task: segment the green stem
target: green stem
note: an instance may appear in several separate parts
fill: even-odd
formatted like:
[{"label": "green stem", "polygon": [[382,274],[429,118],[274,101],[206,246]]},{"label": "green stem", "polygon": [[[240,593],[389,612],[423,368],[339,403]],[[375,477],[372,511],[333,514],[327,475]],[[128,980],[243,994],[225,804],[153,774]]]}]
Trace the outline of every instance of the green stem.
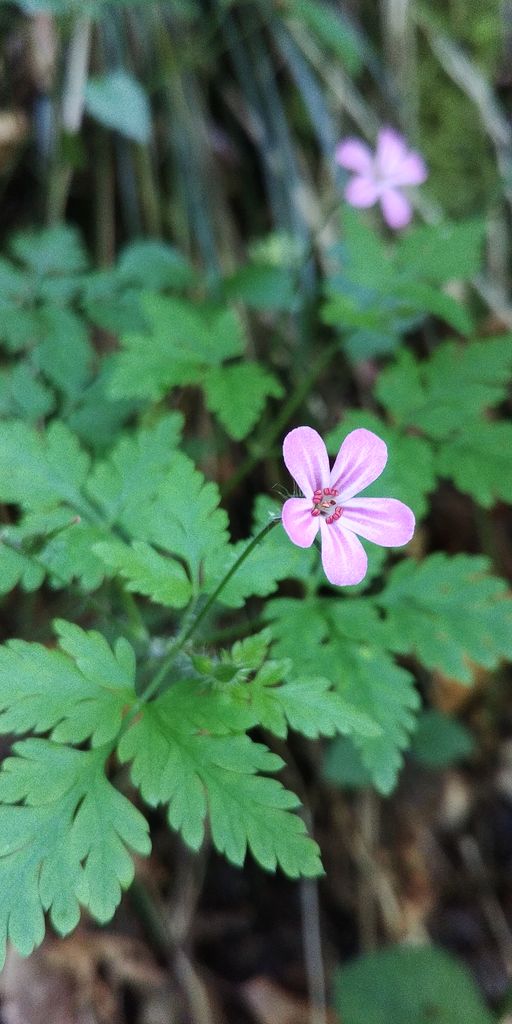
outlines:
[{"label": "green stem", "polygon": [[212,593],[197,616],[185,629],[177,639],[170,652],[157,673],[142,695],[137,703],[135,713],[158,691],[169,670],[179,653],[205,618],[221,592],[247,558],[266,536],[281,520],[276,518],[270,521],[252,540],[237,559]]},{"label": "green stem", "polygon": [[302,404],[314,384],[328,365],[333,357],[339,350],[339,338],[332,344],[326,347],[313,363],[310,372],[303,377],[302,381],[281,408],[280,412],[269,428],[255,444],[253,450],[242,463],[237,472],[232,476],[222,492],[224,498],[231,494],[259,462],[263,455],[266,456],[295,412]]}]

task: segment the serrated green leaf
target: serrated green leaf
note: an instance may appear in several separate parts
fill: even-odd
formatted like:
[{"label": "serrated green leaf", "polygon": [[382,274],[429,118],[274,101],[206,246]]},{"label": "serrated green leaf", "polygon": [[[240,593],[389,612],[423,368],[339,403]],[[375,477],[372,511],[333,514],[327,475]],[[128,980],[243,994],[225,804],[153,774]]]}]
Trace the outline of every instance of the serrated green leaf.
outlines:
[{"label": "serrated green leaf", "polygon": [[116,269],[119,278],[143,289],[158,291],[169,289],[180,290],[192,284],[195,278],[194,270],[178,250],[164,242],[154,239],[142,239],[131,243],[122,250]]},{"label": "serrated green leaf", "polygon": [[135,869],[127,847],[146,855],[150,849],[147,823],[140,813],[107,781],[104,774],[105,750],[78,751],[42,740],[32,739],[14,745],[16,756],[5,759],[0,774],[0,851],[0,963],[4,961],[6,938],[10,939],[23,955],[28,955],[44,938],[44,911],[48,910],[54,927],[62,934],[68,933],[78,924],[81,902],[102,923],[111,918],[121,898],[121,890],[131,883]]},{"label": "serrated green leaf", "polygon": [[145,293],[142,298],[142,309],[149,325],[148,333],[125,334],[122,339],[123,351],[117,355],[112,378],[111,391],[114,398],[135,397],[159,398],[173,387],[201,382],[207,369],[243,351],[245,343],[241,321],[233,311],[224,309],[216,312],[209,312],[182,299]]},{"label": "serrated green leaf", "polygon": [[273,397],[278,398],[283,396],[283,390],[275,376],[256,363],[244,362],[209,370],[204,379],[204,386],[207,407],[214,412],[230,437],[236,440],[241,440],[249,434],[261,416],[268,398]]},{"label": "serrated green leaf", "polygon": [[103,512],[109,525],[127,520],[135,526],[140,509],[155,497],[163,478],[168,478],[175,455],[175,450],[180,437],[183,420],[179,413],[171,413],[157,420],[153,425],[122,436],[106,458],[95,465],[88,481],[88,493]]},{"label": "serrated green leaf", "polygon": [[89,507],[81,492],[89,468],[89,458],[80,448],[73,434],[59,421],[52,423],[46,433],[41,434],[19,421],[0,423],[0,496],[3,501],[16,503],[28,509],[49,508],[63,501],[80,514],[89,515]]},{"label": "serrated green leaf", "polygon": [[184,560],[188,567],[194,592],[211,589],[212,565],[217,565],[218,558],[229,557],[227,526],[227,515],[219,506],[220,497],[217,485],[211,482],[207,482],[188,457],[180,452],[174,452],[167,476],[158,482],[158,490],[153,500],[138,502],[130,509],[125,510],[122,521],[132,535],[153,544],[158,548]]},{"label": "serrated green leaf", "polygon": [[15,551],[5,545],[0,538],[0,594],[6,594],[19,584],[23,590],[30,591],[37,589],[44,580],[45,572],[44,568],[39,566],[28,556],[21,551]]},{"label": "serrated green leaf", "polygon": [[291,311],[294,307],[296,290],[292,271],[286,267],[266,265],[254,263],[244,266],[224,282],[224,290],[228,299],[243,302],[247,305],[257,310]]},{"label": "serrated green leaf", "polygon": [[344,275],[351,281],[360,286],[364,281],[364,288],[381,290],[393,279],[393,265],[387,248],[378,234],[370,228],[359,212],[345,204],[342,213],[343,245],[343,253],[342,258]]},{"label": "serrated green leaf", "polygon": [[468,494],[478,503],[486,508],[490,508],[500,499],[512,504],[512,474],[510,470],[510,454],[512,450],[512,426],[509,422],[477,421],[466,424],[461,433],[444,441],[435,454],[435,466],[439,476],[451,479],[460,490]]},{"label": "serrated green leaf", "polygon": [[0,307],[0,339],[9,352],[18,352],[33,345],[37,339],[39,326],[37,310],[23,308],[17,303],[7,305],[2,303]]},{"label": "serrated green leaf", "polygon": [[28,362],[20,362],[8,369],[0,371],[0,417],[8,419],[13,418],[19,418],[30,422],[34,422],[44,418],[55,408],[55,398],[52,392],[38,377]]},{"label": "serrated green leaf", "polygon": [[94,552],[108,567],[116,572],[127,581],[127,589],[144,595],[156,602],[168,607],[183,608],[188,604],[192,592],[190,582],[182,565],[175,560],[162,556],[149,545],[141,541],[135,541],[130,545],[114,541],[98,543],[94,545]]},{"label": "serrated green leaf", "polygon": [[461,554],[453,557],[437,552],[417,564],[411,560],[403,561],[392,570],[386,589],[374,599],[387,614],[388,647],[398,653],[414,653],[427,668],[437,669],[463,683],[472,683],[470,660],[487,668],[496,668],[501,658],[512,656],[512,610],[506,596],[506,586],[503,580],[489,574],[490,563],[486,558]]},{"label": "serrated green leaf", "polygon": [[397,243],[395,253],[399,264],[408,276],[437,283],[444,283],[453,279],[468,280],[480,271],[482,262],[483,248],[485,237],[485,223],[483,219],[475,219],[458,223],[444,222],[440,224],[412,227]]},{"label": "serrated green leaf", "polygon": [[151,113],[147,94],[138,81],[124,69],[119,68],[107,73],[89,78],[85,91],[85,107],[90,116],[103,125],[116,131],[130,139],[143,144],[148,144],[151,134]]},{"label": "serrated green leaf", "polygon": [[71,226],[62,224],[39,231],[23,231],[13,236],[9,244],[9,249],[13,256],[26,265],[30,271],[40,278],[51,276],[61,276],[65,277],[82,272],[87,268],[87,256],[79,232]]},{"label": "serrated green leaf", "polygon": [[48,305],[37,311],[39,340],[33,352],[33,363],[49,381],[70,398],[78,397],[89,378],[92,367],[93,352],[88,338],[88,334],[82,319],[70,310],[53,305]]},{"label": "serrated green leaf", "polygon": [[274,779],[260,776],[257,772],[273,772],[281,767],[281,759],[245,736],[201,735],[193,731],[190,719],[180,717],[179,700],[171,691],[144,708],[141,716],[123,736],[119,750],[121,761],[132,761],[132,778],[149,804],[168,803],[168,820],[172,828],[180,831],[186,843],[196,850],[203,840],[205,818],[208,814],[214,846],[237,866],[243,864],[248,847],[261,866],[272,871],[278,864],[289,877],[314,876],[322,872],[317,845],[306,835],[303,820],[290,812],[298,806],[298,799]]},{"label": "serrated green leaf", "polygon": [[50,649],[42,645],[14,639],[0,647],[0,726],[6,732],[22,733],[30,730],[43,733],[51,730],[53,738],[59,741],[81,742],[90,737],[94,746],[99,746],[113,739],[119,730],[125,709],[135,702],[133,653],[125,641],[119,641],[114,654],[102,635],[94,631],[86,632],[77,626],[59,620],[56,625],[60,640],[60,649]]},{"label": "serrated green leaf", "polygon": [[505,396],[512,366],[512,347],[509,335],[463,344],[450,342],[440,345],[429,359],[418,363],[409,351],[402,351],[395,362],[381,373],[377,382],[376,395],[399,426],[409,425],[420,429],[434,439],[443,439],[473,421],[480,412],[501,402]]},{"label": "serrated green leaf", "polygon": [[443,950],[429,946],[412,948],[396,946],[365,955],[337,971],[334,1002],[345,1024],[407,1024],[424,1024],[428,1019],[444,1024],[493,1024],[495,1018],[487,1009],[467,969]]},{"label": "serrated green leaf", "polygon": [[[239,685],[239,691],[245,690],[247,699],[256,716],[255,724],[259,724],[281,738],[287,738],[288,727],[312,739],[322,736],[332,736],[336,733],[348,734],[359,733],[364,736],[376,736],[380,734],[380,728],[364,711],[360,711],[334,691],[330,680],[319,676],[305,675],[283,683],[278,679],[268,678],[268,674],[275,662],[266,662],[250,683]],[[285,659],[279,675],[289,674],[290,670]]]},{"label": "serrated green leaf", "polygon": [[110,357],[103,357],[96,376],[82,391],[80,396],[76,399],[71,410],[66,410],[65,420],[70,429],[88,446],[95,449],[104,450],[112,447],[113,440],[118,436],[123,425],[137,411],[139,403],[133,401],[112,399],[109,392],[112,368]]},{"label": "serrated green leaf", "polygon": [[[141,502],[148,503],[155,498],[162,479],[171,468],[182,421],[178,413],[164,417],[151,427],[123,436],[107,458],[96,464],[90,474],[89,459],[79,447],[76,437],[60,422],[53,423],[45,433],[39,433],[19,422],[0,424],[0,469],[4,474],[0,482],[0,497],[30,510],[62,516],[62,522],[52,524],[49,537],[44,528],[35,554],[38,567],[48,572],[52,585],[61,587],[75,579],[88,591],[101,585],[105,572],[105,564],[94,550],[97,543],[111,541],[110,529],[115,525],[141,540],[147,540],[139,531]],[[14,541],[29,538],[32,514],[23,518],[12,534]]]},{"label": "serrated green leaf", "polygon": [[455,330],[464,335],[470,335],[474,329],[474,321],[468,309],[463,306],[449,295],[421,281],[410,281],[396,284],[394,290],[394,295],[402,298],[406,309],[417,313],[428,313],[442,320]]},{"label": "serrated green leaf", "polygon": [[392,789],[401,763],[401,752],[407,744],[415,722],[413,711],[418,707],[419,699],[410,674],[396,665],[385,649],[385,633],[372,602],[366,599],[335,601],[309,598],[301,601],[285,598],[268,602],[265,616],[272,624],[278,655],[291,657],[296,672],[302,675],[321,676],[329,680],[349,709],[376,724],[382,731],[377,735],[352,727],[353,738],[376,787],[385,794]]}]

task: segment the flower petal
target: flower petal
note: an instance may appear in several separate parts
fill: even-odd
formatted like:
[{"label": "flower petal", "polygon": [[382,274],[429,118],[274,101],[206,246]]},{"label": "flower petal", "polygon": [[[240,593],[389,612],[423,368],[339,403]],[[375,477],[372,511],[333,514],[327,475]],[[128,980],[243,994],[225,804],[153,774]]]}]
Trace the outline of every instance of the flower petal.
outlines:
[{"label": "flower petal", "polygon": [[415,518],[413,512],[407,505],[396,499],[376,498],[354,498],[344,503],[342,518],[345,527],[371,541],[385,547],[392,546],[400,546],[407,543],[413,535],[415,526]]},{"label": "flower petal", "polygon": [[372,177],[368,176],[355,176],[346,184],[344,195],[347,202],[351,205],[358,208],[364,208],[372,206],[378,199],[382,191],[381,186],[374,181]]},{"label": "flower petal", "polygon": [[347,435],[342,444],[331,472],[330,486],[341,492],[338,501],[342,504],[357,494],[380,476],[387,462],[387,447],[384,441],[372,432],[364,428],[358,428]]},{"label": "flower petal", "polygon": [[339,523],[328,524],[322,519],[320,524],[322,543],[322,562],[325,573],[330,583],[340,586],[357,584],[363,579],[367,571],[367,556],[362,545],[354,533],[341,527]]},{"label": "flower petal", "polygon": [[356,172],[365,175],[371,173],[374,158],[372,152],[369,147],[359,139],[350,138],[341,141],[337,147],[335,153],[335,159],[337,163],[348,170]]},{"label": "flower petal", "polygon": [[312,546],[319,527],[319,517],[313,517],[311,513],[312,507],[310,501],[304,498],[290,498],[285,503],[282,510],[282,524],[291,541],[298,546],[305,548]]},{"label": "flower petal", "polygon": [[427,179],[428,175],[427,167],[421,155],[411,150],[401,163],[400,166],[393,176],[393,184],[402,186],[409,185],[420,185]]},{"label": "flower petal", "polygon": [[388,225],[393,229],[397,230],[406,226],[410,221],[412,217],[412,208],[410,202],[397,189],[389,188],[381,193],[380,201],[384,218]]},{"label": "flower petal", "polygon": [[392,177],[399,169],[408,155],[408,151],[406,143],[402,135],[391,128],[387,127],[381,129],[378,134],[377,140],[375,161],[378,168],[379,177],[386,178]]},{"label": "flower petal", "polygon": [[301,426],[293,430],[286,435],[283,445],[283,453],[285,464],[290,473],[307,498],[311,498],[315,490],[329,485],[329,461],[325,445],[320,435],[314,429],[307,426]]}]

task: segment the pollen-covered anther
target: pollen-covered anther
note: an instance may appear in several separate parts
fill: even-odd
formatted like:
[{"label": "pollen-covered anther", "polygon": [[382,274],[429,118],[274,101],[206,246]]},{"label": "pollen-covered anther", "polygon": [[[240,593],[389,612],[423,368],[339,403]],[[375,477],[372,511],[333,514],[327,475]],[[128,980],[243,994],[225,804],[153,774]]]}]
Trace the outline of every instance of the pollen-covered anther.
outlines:
[{"label": "pollen-covered anther", "polygon": [[343,509],[341,506],[337,506],[333,514],[326,518],[326,523],[331,524],[339,519],[343,513]]}]

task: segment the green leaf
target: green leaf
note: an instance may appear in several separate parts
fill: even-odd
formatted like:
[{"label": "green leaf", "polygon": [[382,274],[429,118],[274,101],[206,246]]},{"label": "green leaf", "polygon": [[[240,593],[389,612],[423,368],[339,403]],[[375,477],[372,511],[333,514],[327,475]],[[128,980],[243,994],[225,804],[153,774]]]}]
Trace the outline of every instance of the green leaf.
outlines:
[{"label": "green leaf", "polygon": [[124,639],[118,639],[113,652],[102,635],[94,631],[86,632],[75,625],[60,620],[55,623],[60,642],[60,649],[54,649],[20,640],[12,640],[0,647],[0,725],[4,732],[24,733],[31,730],[42,733],[52,730],[52,738],[61,742],[82,742],[91,736],[93,746],[99,746],[113,739],[119,731],[125,709],[135,701],[135,663],[132,649]]},{"label": "green leaf", "polygon": [[[138,540],[150,540],[140,528],[142,503],[148,506],[156,497],[162,480],[171,469],[182,420],[176,412],[162,418],[151,427],[123,436],[107,458],[97,463],[91,474],[88,457],[81,450],[75,437],[61,422],[55,422],[41,435],[20,422],[0,424],[0,496],[3,500],[19,504],[30,511],[58,513],[63,519],[42,530],[36,558],[39,574],[41,568],[49,573],[52,585],[59,588],[77,578],[86,590],[98,588],[105,574],[105,564],[96,552],[96,544],[112,540],[110,532],[114,524]],[[23,541],[31,537],[30,516],[25,516],[11,534],[14,541]],[[189,590],[182,568],[174,571],[175,579],[181,578],[181,601]]]},{"label": "green leaf", "polygon": [[225,359],[242,353],[245,343],[241,322],[234,312],[226,309],[212,313],[181,299],[146,293],[142,299],[143,310],[149,326],[149,333],[126,334],[122,339],[123,351],[117,355],[111,386],[112,394],[115,398],[136,396],[157,399],[174,387],[201,382],[208,368],[219,365]]},{"label": "green leaf", "polygon": [[238,692],[244,694],[255,714],[255,722],[281,738],[287,738],[288,727],[311,739],[321,736],[332,736],[336,733],[349,734],[356,733],[370,737],[379,735],[381,731],[378,725],[367,715],[332,689],[332,684],[329,679],[307,675],[282,683],[281,676],[290,672],[287,659],[280,662],[267,661],[250,683],[239,684]]},{"label": "green leaf", "polygon": [[72,409],[68,411],[65,418],[68,426],[87,446],[104,450],[111,447],[126,422],[137,410],[138,404],[133,400],[113,400],[110,394],[111,357],[103,357],[96,375],[83,389],[80,396],[76,398]]},{"label": "green leaf", "polygon": [[93,353],[83,321],[71,311],[54,305],[47,305],[38,311],[38,328],[39,340],[33,352],[34,365],[44,374],[46,378],[66,395],[72,398],[80,396],[92,370]]},{"label": "green leaf", "polygon": [[8,351],[15,352],[31,347],[37,341],[39,326],[38,314],[36,310],[23,308],[17,304],[8,305],[0,304],[0,339]]},{"label": "green leaf", "polygon": [[55,405],[55,399],[51,390],[42,383],[27,362],[20,362],[6,370],[0,371],[0,416],[7,418],[16,417],[30,422],[37,421],[47,416],[53,409]]},{"label": "green leaf", "polygon": [[248,435],[261,416],[268,397],[282,398],[283,389],[273,374],[269,373],[256,363],[245,362],[209,370],[204,381],[207,407],[215,413],[228,434],[235,440],[241,440]]},{"label": "green leaf", "polygon": [[12,236],[9,245],[9,249],[13,256],[25,265],[36,277],[66,277],[83,272],[87,267],[87,256],[80,236],[77,230],[69,225],[58,225],[41,231],[24,231]]},{"label": "green leaf", "polygon": [[454,279],[468,280],[478,273],[481,268],[485,235],[485,223],[483,219],[475,219],[456,223],[446,222],[439,224],[411,228],[397,243],[395,252],[398,262],[408,276],[441,284]]},{"label": "green leaf", "polygon": [[119,749],[121,761],[132,761],[132,777],[148,804],[168,803],[168,824],[181,833],[185,842],[195,850],[203,842],[206,814],[209,820],[214,846],[232,863],[242,866],[248,847],[261,866],[273,872],[278,864],[289,877],[315,876],[322,872],[317,844],[306,835],[303,820],[292,812],[298,805],[298,800],[275,779],[261,776],[256,772],[274,772],[282,766],[281,759],[243,735],[200,735],[192,726],[191,721],[180,716],[180,696],[171,691],[144,708],[140,717],[123,736]]},{"label": "green leaf", "polygon": [[87,483],[88,494],[102,511],[108,524],[122,523],[129,533],[133,524],[133,535],[138,537],[137,522],[141,509],[157,495],[163,479],[168,479],[176,454],[175,450],[180,438],[183,421],[181,414],[171,413],[160,418],[149,427],[143,427],[130,434],[123,434],[106,458],[96,463]]},{"label": "green leaf", "polygon": [[89,79],[85,92],[85,107],[90,116],[106,127],[113,129],[130,139],[142,144],[147,144],[151,136],[151,113],[147,94],[137,80],[124,69],[118,69]]},{"label": "green leaf", "polygon": [[411,507],[418,518],[424,516],[428,509],[427,495],[435,489],[434,455],[430,444],[420,437],[403,434],[371,413],[350,410],[343,418],[339,425],[326,436],[325,441],[330,455],[336,456],[342,442],[350,431],[363,427],[372,431],[385,441],[388,447],[388,461],[385,469],[375,482],[364,490],[365,495],[394,497],[404,502]]},{"label": "green leaf", "polygon": [[[358,712],[331,689],[329,680],[318,677],[290,678],[292,666],[290,659],[265,660],[267,648],[272,638],[270,629],[235,645],[230,655],[224,655],[219,669],[233,670],[227,677],[223,696],[245,705],[251,715],[245,727],[262,726],[282,738],[286,738],[289,727],[310,738],[333,735],[337,732],[347,733],[352,731],[371,736],[378,735],[381,729],[367,716]],[[254,673],[246,668],[247,658],[253,666]],[[219,671],[211,670],[215,678]]]},{"label": "green leaf", "polygon": [[350,281],[359,286],[363,283],[365,289],[374,289],[381,290],[387,287],[393,279],[393,267],[389,252],[379,235],[371,229],[360,213],[345,205],[342,211],[343,249],[342,261],[343,267],[343,274]]},{"label": "green leaf", "polygon": [[417,760],[428,767],[439,768],[454,764],[470,756],[474,749],[475,744],[472,736],[468,729],[453,718],[434,709],[422,712],[419,716],[417,728],[412,741],[411,752]]},{"label": "green leaf", "polygon": [[386,589],[374,599],[387,614],[388,646],[398,653],[414,653],[426,667],[439,670],[462,683],[472,683],[470,660],[487,668],[495,668],[501,659],[512,655],[512,613],[504,581],[488,574],[490,564],[487,558],[460,554],[453,558],[437,552],[417,564],[411,560],[403,561],[392,570]]},{"label": "green leaf", "polygon": [[410,948],[395,946],[366,955],[338,970],[335,985],[335,1006],[346,1024],[412,1024],[423,1024],[427,1021],[437,1021],[441,1024],[493,1024],[495,1018],[487,1009],[468,970],[442,950],[430,946]]},{"label": "green leaf", "polygon": [[196,273],[180,252],[170,245],[155,239],[142,239],[131,243],[122,250],[116,269],[119,278],[131,285],[135,284],[138,288],[156,291],[168,289],[181,290],[194,283]]},{"label": "green leaf", "polygon": [[228,299],[234,301],[242,301],[248,306],[257,310],[286,311],[292,310],[295,304],[295,294],[296,290],[292,271],[287,267],[274,266],[254,263],[244,266],[224,282],[224,290]]},{"label": "green leaf", "polygon": [[57,421],[52,423],[45,434],[41,434],[19,421],[0,423],[0,494],[1,500],[18,504],[29,509],[42,509],[64,502],[81,514],[87,515],[88,507],[81,493],[89,465],[89,458],[80,448],[75,438],[64,424]]},{"label": "green leaf", "polygon": [[15,551],[5,545],[0,539],[0,594],[6,594],[19,584],[25,590],[29,592],[38,588],[44,580],[45,572],[44,568],[39,566],[29,557],[20,551]]},{"label": "green leaf", "polygon": [[458,332],[467,336],[474,330],[474,321],[468,309],[463,306],[449,295],[420,281],[421,282],[411,282],[397,283],[393,290],[393,294],[402,298],[406,309],[410,311],[421,313],[428,313],[442,320]]},{"label": "green leaf", "polygon": [[227,526],[227,514],[219,507],[220,497],[217,485],[211,482],[207,482],[188,457],[180,452],[174,452],[167,476],[158,481],[155,499],[139,500],[125,511],[121,521],[133,536],[144,540],[162,550],[182,559],[188,567],[194,593],[211,590],[212,568],[218,565],[218,559],[229,557]]},{"label": "green leaf", "polygon": [[441,344],[429,359],[418,363],[409,351],[403,351],[391,366],[382,371],[377,382],[376,395],[400,427],[408,425],[418,428],[434,439],[443,439],[473,421],[478,413],[501,402],[506,395],[512,364],[512,348],[510,335],[463,344],[452,342]]},{"label": "green leaf", "polygon": [[[401,762],[401,750],[406,746],[415,722],[413,711],[418,707],[419,699],[411,675],[396,665],[385,649],[385,630],[372,603],[366,599],[337,601],[308,598],[301,600],[282,598],[267,602],[265,618],[271,622],[276,643],[275,650],[278,655],[291,658],[297,674],[326,677],[346,704],[355,714],[359,713],[380,727],[379,731],[352,730],[355,743],[376,787],[387,794],[393,787]],[[306,635],[308,639],[307,647],[303,642]]]},{"label": "green leaf", "polygon": [[500,499],[512,504],[512,475],[510,471],[510,453],[512,449],[512,425],[507,422],[477,421],[465,425],[461,433],[444,441],[435,455],[435,464],[438,475],[452,480],[460,490],[468,494],[478,503],[486,508],[490,508]]},{"label": "green leaf", "polygon": [[183,566],[175,560],[164,557],[143,541],[134,541],[130,546],[120,542],[113,541],[94,544],[94,551],[108,567],[116,572],[127,581],[127,589],[144,595],[156,602],[169,607],[182,608],[187,605],[191,597],[191,586]]},{"label": "green leaf", "polygon": [[[95,271],[87,275],[82,283],[81,297],[81,306],[87,318],[102,329],[116,335],[125,333],[144,332],[148,326],[142,307],[140,286],[127,280],[121,275],[117,266],[107,270]],[[115,352],[111,359],[115,363],[119,355]]]},{"label": "green leaf", "polygon": [[22,955],[27,955],[42,942],[44,935],[44,911],[48,911],[53,925],[62,935],[69,932],[78,924],[81,902],[99,922],[105,922],[111,918],[121,898],[121,890],[129,887],[135,870],[127,846],[142,855],[150,851],[147,823],[140,813],[107,781],[104,774],[105,750],[79,751],[41,740],[31,739],[14,745],[16,756],[5,759],[0,774],[0,884],[0,962],[4,962],[6,938],[10,939]]}]

